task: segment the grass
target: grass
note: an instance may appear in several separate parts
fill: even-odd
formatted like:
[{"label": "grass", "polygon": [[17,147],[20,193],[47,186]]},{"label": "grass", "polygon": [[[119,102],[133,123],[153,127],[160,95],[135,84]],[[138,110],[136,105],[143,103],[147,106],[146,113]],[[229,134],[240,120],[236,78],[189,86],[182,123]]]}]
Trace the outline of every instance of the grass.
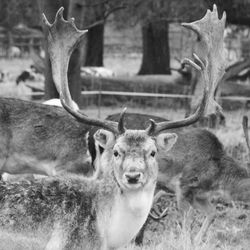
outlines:
[{"label": "grass", "polygon": [[[228,250],[240,250],[249,249],[250,243],[250,211],[239,207],[229,207],[225,209],[225,215],[217,218],[210,228],[206,241],[198,246],[193,244],[192,240],[195,236],[204,218],[198,211],[191,211],[186,220],[183,219],[175,208],[171,210],[171,213],[160,222],[150,221],[145,233],[144,244],[141,248],[132,244],[124,248],[120,248],[123,250],[211,250],[215,249]],[[227,125],[223,128],[219,128],[213,131],[220,139],[229,155],[239,160],[242,166],[246,166],[249,161],[249,154],[246,145],[241,124],[243,114],[250,116],[250,110],[241,110],[233,111],[225,111]],[[43,238],[35,236],[19,235],[13,233],[0,231],[0,250],[17,250],[25,249],[30,250],[43,249],[45,244]],[[141,108],[135,107],[127,102],[129,112],[145,113],[165,117],[171,120],[178,119],[184,117],[185,110],[181,109],[170,109],[153,107]],[[119,74],[126,74],[135,73],[139,68],[138,57],[135,62],[128,63],[129,59],[125,60],[126,68],[119,57],[120,64],[111,58],[106,58],[106,62],[109,67]],[[14,82],[14,76],[18,74],[21,70],[29,66],[31,60],[21,60],[6,61],[0,60],[0,68],[9,71],[11,75],[11,81]],[[90,116],[105,118],[107,115],[122,111],[122,107],[101,107],[99,111],[95,106],[86,108],[85,112]],[[8,92],[5,93],[1,84],[1,95],[8,95]],[[26,90],[22,90],[20,95],[24,95]],[[15,95],[12,90],[9,92]],[[127,65],[130,65],[128,69]],[[126,69],[126,72],[122,70]]]},{"label": "grass", "polygon": [[[197,233],[204,219],[203,215],[196,211],[191,211],[186,221],[183,219],[175,208],[171,210],[169,215],[159,222],[150,221],[149,226],[146,230],[143,247],[139,247],[132,244],[120,250],[211,250],[215,249],[228,250],[248,250],[250,245],[250,210],[244,209],[240,206],[224,208],[225,215],[218,217],[212,225],[208,232],[207,240],[198,246],[193,244],[192,240]],[[225,146],[225,149],[229,154],[238,159],[244,167],[249,160],[249,157],[241,125],[241,119],[243,114],[250,116],[250,111],[241,111],[225,112],[227,124],[226,128],[220,128],[214,131]],[[46,244],[39,238],[33,237],[23,237],[9,234],[7,238],[1,231],[0,233],[0,250],[19,249],[26,249],[30,250],[43,249],[39,246]],[[170,119],[175,119],[183,117],[184,109],[178,112],[172,110],[160,109],[155,110],[151,108],[143,109],[138,108],[130,110],[136,112],[151,113],[169,118]],[[109,114],[119,112],[121,108],[112,108],[102,107],[101,118],[105,117]],[[96,107],[91,107],[86,110],[87,115],[97,116],[98,112]]]}]

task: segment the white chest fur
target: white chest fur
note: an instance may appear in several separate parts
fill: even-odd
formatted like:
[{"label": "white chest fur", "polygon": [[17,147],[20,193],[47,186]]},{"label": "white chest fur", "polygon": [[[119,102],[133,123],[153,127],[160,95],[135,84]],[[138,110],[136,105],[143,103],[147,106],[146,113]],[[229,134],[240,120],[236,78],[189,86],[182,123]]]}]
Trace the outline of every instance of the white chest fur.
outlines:
[{"label": "white chest fur", "polygon": [[116,248],[124,245],[130,242],[136,235],[145,222],[151,208],[153,199],[154,189],[148,191],[141,191],[134,193],[132,192],[127,194],[123,194],[118,197],[117,198],[111,212],[107,229],[107,240],[108,246],[112,248]]}]

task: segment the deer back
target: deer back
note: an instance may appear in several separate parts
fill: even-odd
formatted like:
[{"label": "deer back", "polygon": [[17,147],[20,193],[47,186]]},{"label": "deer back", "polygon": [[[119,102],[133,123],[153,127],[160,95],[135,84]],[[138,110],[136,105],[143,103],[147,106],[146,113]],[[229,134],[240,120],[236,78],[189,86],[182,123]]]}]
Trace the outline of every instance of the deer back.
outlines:
[{"label": "deer back", "polygon": [[[24,158],[31,159],[38,162],[40,161],[55,162],[62,172],[77,172],[85,174],[93,171],[89,163],[84,164],[87,154],[86,136],[90,127],[87,125],[78,123],[78,122],[71,118],[71,116],[61,108],[53,107],[41,104],[18,100],[17,99],[1,98],[0,101],[0,122],[1,124],[0,131],[2,143],[1,144],[1,157],[7,168],[11,157],[16,154]],[[0,165],[0,173],[2,167]]]}]

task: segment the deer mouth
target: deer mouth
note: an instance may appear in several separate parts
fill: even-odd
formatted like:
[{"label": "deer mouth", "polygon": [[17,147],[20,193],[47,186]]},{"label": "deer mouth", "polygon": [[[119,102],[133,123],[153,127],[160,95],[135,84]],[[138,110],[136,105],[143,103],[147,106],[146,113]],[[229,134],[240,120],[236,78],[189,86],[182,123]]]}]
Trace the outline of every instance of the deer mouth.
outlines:
[{"label": "deer mouth", "polygon": [[143,173],[139,172],[126,172],[128,173],[124,173],[123,177],[123,181],[126,187],[132,189],[130,188],[135,189],[142,187],[144,182],[143,181],[143,175],[144,177]]}]

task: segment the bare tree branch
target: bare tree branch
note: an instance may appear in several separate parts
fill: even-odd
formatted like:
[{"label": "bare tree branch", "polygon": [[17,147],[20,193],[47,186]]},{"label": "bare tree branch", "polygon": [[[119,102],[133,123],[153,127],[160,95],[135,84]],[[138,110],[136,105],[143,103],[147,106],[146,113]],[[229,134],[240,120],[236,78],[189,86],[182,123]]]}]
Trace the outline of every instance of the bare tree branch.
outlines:
[{"label": "bare tree branch", "polygon": [[92,24],[88,26],[84,27],[84,29],[90,29],[99,25],[104,24],[106,20],[110,15],[116,11],[123,9],[127,7],[127,5],[120,5],[122,6],[117,6],[111,9],[106,13],[105,14],[102,20],[97,21]]}]

